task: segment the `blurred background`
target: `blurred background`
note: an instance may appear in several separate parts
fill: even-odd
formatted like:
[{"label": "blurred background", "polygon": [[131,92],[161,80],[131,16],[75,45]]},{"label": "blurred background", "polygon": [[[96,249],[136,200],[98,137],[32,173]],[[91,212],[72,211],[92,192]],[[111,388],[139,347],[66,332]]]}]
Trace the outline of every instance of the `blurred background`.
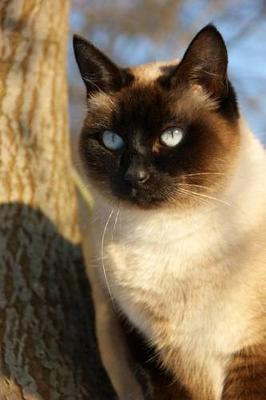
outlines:
[{"label": "blurred background", "polygon": [[[90,40],[121,65],[133,65],[150,61],[171,59],[181,57],[193,36],[207,23],[213,22],[221,32],[227,44],[229,55],[229,76],[237,91],[241,109],[255,133],[266,145],[266,0],[109,0],[73,0],[72,9],[70,18],[71,34],[78,33]],[[74,137],[80,129],[85,110],[85,90],[75,63],[72,50],[72,41],[70,37],[69,50],[69,68],[71,131]]]}]

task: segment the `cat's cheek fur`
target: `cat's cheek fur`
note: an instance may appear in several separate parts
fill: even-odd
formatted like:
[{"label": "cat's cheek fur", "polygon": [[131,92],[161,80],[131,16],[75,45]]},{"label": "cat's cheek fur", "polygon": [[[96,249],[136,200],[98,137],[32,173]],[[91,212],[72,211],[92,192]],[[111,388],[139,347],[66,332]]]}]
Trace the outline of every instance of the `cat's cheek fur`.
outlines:
[{"label": "cat's cheek fur", "polygon": [[102,193],[106,194],[110,199],[112,195],[110,188],[110,178],[114,172],[118,169],[118,156],[114,154],[109,150],[105,149],[100,139],[91,139],[86,133],[86,128],[85,128],[79,144],[80,153],[82,162],[85,167],[85,171],[88,182],[91,186],[95,186]]}]

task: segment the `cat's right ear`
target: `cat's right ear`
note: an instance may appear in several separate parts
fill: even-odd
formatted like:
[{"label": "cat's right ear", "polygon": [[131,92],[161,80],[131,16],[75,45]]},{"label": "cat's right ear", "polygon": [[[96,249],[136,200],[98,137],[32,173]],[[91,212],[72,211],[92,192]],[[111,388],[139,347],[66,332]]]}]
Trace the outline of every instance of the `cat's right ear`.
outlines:
[{"label": "cat's right ear", "polygon": [[219,31],[211,23],[202,29],[194,38],[188,47],[181,61],[178,65],[171,79],[172,82],[175,86],[178,82],[183,83],[197,84],[201,86],[212,96],[216,98],[224,97],[227,93],[228,87],[227,69],[228,59],[226,45]]},{"label": "cat's right ear", "polygon": [[74,35],[73,40],[74,53],[82,78],[86,86],[88,95],[95,93],[93,92],[102,91],[107,92],[113,90],[119,90],[122,86],[124,82],[124,71],[116,65],[104,54],[93,45],[83,38],[77,35]]}]

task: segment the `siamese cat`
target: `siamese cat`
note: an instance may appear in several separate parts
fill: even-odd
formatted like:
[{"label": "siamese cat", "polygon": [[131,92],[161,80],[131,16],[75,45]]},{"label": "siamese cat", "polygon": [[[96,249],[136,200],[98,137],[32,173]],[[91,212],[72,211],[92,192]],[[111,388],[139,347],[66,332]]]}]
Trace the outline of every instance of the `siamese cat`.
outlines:
[{"label": "siamese cat", "polygon": [[98,342],[103,362],[120,400],[130,399],[139,400],[145,397],[131,369],[130,358],[116,314],[122,313],[155,349],[161,364],[186,390],[186,397],[176,394],[176,399],[207,400],[266,400],[266,154],[263,147],[249,129],[240,114],[235,92],[227,76],[228,57],[224,40],[213,25],[207,25],[192,40],[181,61],[157,62],[130,68],[120,68],[90,43],[78,36],[74,37],[75,56],[87,90],[87,112],[79,142],[79,151],[87,182],[95,202],[91,219],[91,230],[93,258],[88,267],[95,305]]}]

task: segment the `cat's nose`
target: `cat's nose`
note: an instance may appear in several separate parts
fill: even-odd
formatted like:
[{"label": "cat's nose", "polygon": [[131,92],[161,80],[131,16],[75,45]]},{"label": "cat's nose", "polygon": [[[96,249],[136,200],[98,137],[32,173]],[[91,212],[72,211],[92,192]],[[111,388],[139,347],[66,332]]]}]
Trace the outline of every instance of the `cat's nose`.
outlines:
[{"label": "cat's nose", "polygon": [[150,176],[149,172],[145,169],[141,167],[139,168],[134,167],[130,166],[126,172],[124,176],[124,179],[132,184],[132,185],[137,184],[143,184],[148,181],[148,180]]}]

